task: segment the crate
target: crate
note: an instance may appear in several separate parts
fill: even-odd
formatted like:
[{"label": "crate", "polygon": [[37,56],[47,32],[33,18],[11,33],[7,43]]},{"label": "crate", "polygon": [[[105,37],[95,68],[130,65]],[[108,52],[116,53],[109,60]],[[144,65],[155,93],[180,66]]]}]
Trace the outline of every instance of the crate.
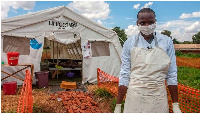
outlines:
[{"label": "crate", "polygon": [[77,87],[77,86],[76,82],[70,82],[62,81],[62,83],[60,85],[61,88],[66,89],[76,89]]}]

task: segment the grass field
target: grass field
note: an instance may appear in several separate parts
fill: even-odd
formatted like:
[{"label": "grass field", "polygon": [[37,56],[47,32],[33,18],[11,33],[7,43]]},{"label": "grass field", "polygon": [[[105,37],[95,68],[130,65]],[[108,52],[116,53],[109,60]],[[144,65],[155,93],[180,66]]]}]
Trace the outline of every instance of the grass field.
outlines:
[{"label": "grass field", "polygon": [[176,51],[175,54],[177,56],[183,57],[187,57],[200,58],[200,54],[196,54],[192,53],[183,54],[182,52],[178,51]]},{"label": "grass field", "polygon": [[189,67],[178,67],[178,82],[185,85],[198,89],[200,89],[200,69]]},{"label": "grass field", "polygon": [[185,85],[189,86],[196,89],[200,89],[200,71],[199,67],[200,63],[199,58],[200,60],[200,54],[196,54],[192,53],[183,54],[183,53],[179,51],[175,51],[177,52],[175,53],[177,57],[178,73],[178,82]]}]

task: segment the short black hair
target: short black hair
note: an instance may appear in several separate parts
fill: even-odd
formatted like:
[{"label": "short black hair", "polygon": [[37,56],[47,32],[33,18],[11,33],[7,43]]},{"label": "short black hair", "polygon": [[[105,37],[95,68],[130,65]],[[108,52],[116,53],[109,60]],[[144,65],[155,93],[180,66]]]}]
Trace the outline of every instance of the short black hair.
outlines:
[{"label": "short black hair", "polygon": [[156,17],[155,13],[152,9],[148,8],[144,8],[142,9],[138,12],[137,17],[138,18],[139,13],[146,13],[144,12],[151,13],[152,12],[155,16]]}]

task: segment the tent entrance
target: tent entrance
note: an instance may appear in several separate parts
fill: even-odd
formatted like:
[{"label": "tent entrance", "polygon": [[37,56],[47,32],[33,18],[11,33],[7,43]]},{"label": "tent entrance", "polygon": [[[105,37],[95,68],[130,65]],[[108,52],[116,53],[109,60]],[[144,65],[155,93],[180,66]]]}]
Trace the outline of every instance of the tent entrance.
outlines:
[{"label": "tent entrance", "polygon": [[[48,70],[50,75],[49,76],[49,80],[62,81],[67,81],[65,80],[80,82],[78,81],[82,81],[82,58],[81,41],[79,40],[73,43],[67,44],[60,43],[56,41],[49,40],[45,38],[44,43],[43,51],[41,61],[41,70]],[[74,73],[74,76],[70,77],[69,78],[69,73]]]}]

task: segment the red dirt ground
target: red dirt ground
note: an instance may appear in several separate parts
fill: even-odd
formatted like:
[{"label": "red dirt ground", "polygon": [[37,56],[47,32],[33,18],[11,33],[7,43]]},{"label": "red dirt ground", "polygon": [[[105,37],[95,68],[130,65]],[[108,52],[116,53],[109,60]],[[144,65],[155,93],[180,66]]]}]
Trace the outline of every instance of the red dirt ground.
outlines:
[{"label": "red dirt ground", "polygon": [[[57,98],[53,100],[51,94],[48,93],[49,89],[50,88],[45,88],[47,89],[33,89],[33,113],[66,113],[70,111],[68,110],[67,110],[62,101],[58,101]],[[3,95],[3,90],[1,90],[1,113],[11,113],[15,112],[16,114],[17,109],[20,92],[21,87],[18,87],[16,95]],[[97,112],[106,113],[111,113],[110,104],[111,100],[104,100],[104,101],[100,98],[96,96],[91,96],[91,98],[89,98],[94,100],[92,105],[95,105]],[[97,87],[97,85],[88,85],[87,88],[87,93],[92,93]],[[58,95],[58,93],[55,93],[55,95]],[[75,108],[74,106],[73,108]],[[93,111],[92,109],[91,111]]]},{"label": "red dirt ground", "polygon": [[200,58],[194,58],[182,57],[178,57],[177,55],[176,59],[177,63],[177,66],[183,66],[188,67],[192,67],[200,69]]}]

